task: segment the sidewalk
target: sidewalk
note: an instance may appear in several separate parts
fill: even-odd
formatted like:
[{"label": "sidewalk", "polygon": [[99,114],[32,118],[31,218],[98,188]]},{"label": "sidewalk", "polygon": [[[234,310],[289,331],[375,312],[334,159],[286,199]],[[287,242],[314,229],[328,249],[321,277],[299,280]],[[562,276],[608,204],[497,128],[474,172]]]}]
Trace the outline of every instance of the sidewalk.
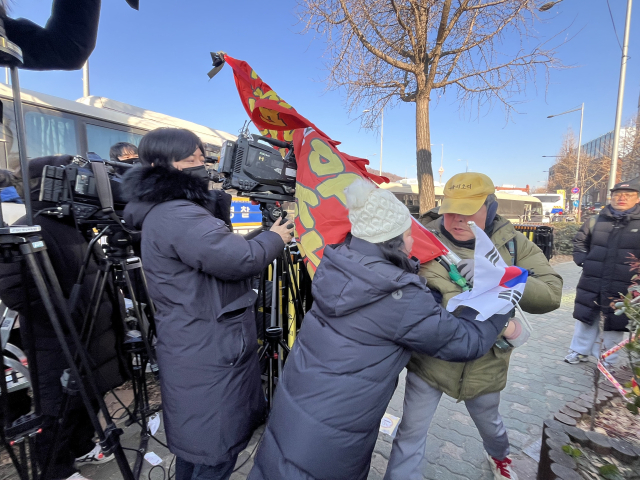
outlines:
[{"label": "sidewalk", "polygon": [[[538,462],[524,452],[536,456],[543,420],[551,416],[567,402],[588,389],[592,381],[592,363],[569,365],[563,361],[573,332],[572,312],[576,286],[581,270],[571,262],[554,267],[564,280],[564,289],[561,309],[549,314],[528,316],[536,330],[527,344],[513,352],[507,388],[502,393],[501,411],[509,434],[516,472],[521,480],[534,480]],[[443,396],[430,430],[423,473],[425,480],[457,480],[462,479],[487,480],[492,479],[487,461],[484,459],[481,440],[463,404]],[[390,436],[379,434],[371,465],[369,480],[379,480],[383,478],[392,441]],[[103,465],[82,467],[82,475],[95,480],[113,480],[121,478],[115,461]],[[399,384],[387,409],[388,413],[401,418],[404,388],[404,371]],[[152,451],[163,459],[162,465],[167,471],[173,457],[165,448],[151,439],[148,451]],[[133,426],[126,429],[121,443],[128,448],[137,448],[139,427]],[[249,446],[240,455],[238,466],[247,460],[262,432],[262,428],[255,433]],[[252,466],[252,457],[230,479],[235,480],[245,479]],[[147,479],[150,466],[145,460],[141,478]],[[151,480],[164,478],[159,468],[151,474]],[[162,442],[166,441],[162,427],[157,436]],[[136,452],[127,451],[132,465]]]}]

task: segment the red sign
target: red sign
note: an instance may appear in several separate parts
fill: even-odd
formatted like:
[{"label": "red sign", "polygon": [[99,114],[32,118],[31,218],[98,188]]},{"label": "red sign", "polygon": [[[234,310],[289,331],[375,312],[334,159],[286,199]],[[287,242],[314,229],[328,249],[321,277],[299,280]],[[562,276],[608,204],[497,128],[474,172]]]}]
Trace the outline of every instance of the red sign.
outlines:
[{"label": "red sign", "polygon": [[[283,100],[264,82],[246,62],[237,60],[227,55],[225,59],[234,71],[234,77],[244,108],[263,135],[293,142],[298,167],[296,189],[296,234],[302,253],[308,259],[307,266],[312,277],[320,262],[325,246],[343,242],[351,228],[343,190],[358,178],[365,177],[380,185],[389,179],[366,172],[367,160],[340,152],[337,147],[340,143],[330,138]],[[425,263],[446,252],[442,244],[419,223],[414,220],[412,228],[414,243],[412,254]]]}]

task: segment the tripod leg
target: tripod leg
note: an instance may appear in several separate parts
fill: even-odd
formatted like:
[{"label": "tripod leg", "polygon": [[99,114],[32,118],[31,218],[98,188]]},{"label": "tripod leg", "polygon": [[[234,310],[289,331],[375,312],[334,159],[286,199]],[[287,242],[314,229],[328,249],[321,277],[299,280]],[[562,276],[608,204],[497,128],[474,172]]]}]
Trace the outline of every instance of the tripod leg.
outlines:
[{"label": "tripod leg", "polygon": [[104,451],[107,455],[113,450],[124,480],[134,480],[123,450],[119,443],[118,436],[122,433],[114,425],[103,399],[92,376],[87,374],[87,379],[93,395],[99,404],[107,424],[107,430],[103,430],[97,417],[93,412],[90,398],[84,387],[81,377],[65,338],[57,313],[48,290],[44,275],[34,255],[39,252],[44,268],[44,273],[52,290],[77,350],[80,360],[85,365],[85,370],[89,372],[89,362],[81,341],[66,306],[63,294],[43,243],[39,242],[43,244],[35,248],[31,243],[21,245],[20,248],[26,259],[41,298],[71,371],[74,376],[78,381],[81,396],[95,430],[98,434]]},{"label": "tripod leg", "polygon": [[[5,436],[4,429],[3,427],[0,431],[0,439],[2,443],[9,455],[11,460],[19,475],[21,479],[24,479],[23,468],[17,456],[16,456],[12,446],[10,445]],[[23,467],[26,468],[26,466]]]},{"label": "tripod leg", "polygon": [[36,452],[35,434],[30,434],[28,438],[31,466],[32,474],[34,479],[38,479],[38,470],[35,452]]},{"label": "tripod leg", "polygon": [[138,355],[138,363],[136,375],[133,380],[134,385],[137,384],[136,389],[138,393],[135,404],[134,415],[139,418],[141,427],[140,440],[137,452],[137,456],[133,468],[133,475],[135,479],[139,479],[143,463],[144,456],[147,450],[150,435],[149,435],[147,419],[148,405],[148,399],[146,385],[146,369],[147,361],[140,352]]},{"label": "tripod leg", "polygon": [[18,443],[18,447],[20,456],[20,462],[23,467],[21,473],[24,480],[29,480],[29,464],[27,459],[25,439],[23,439]]},{"label": "tripod leg", "polygon": [[[104,270],[99,270],[93,285],[89,303],[89,307],[83,321],[80,338],[85,340],[84,346],[88,349],[92,338],[93,330],[106,284],[113,265],[109,263]],[[50,471],[58,455],[59,449],[59,437],[61,432],[68,421],[68,415],[69,405],[71,400],[69,394],[65,391],[54,425],[52,441],[47,456],[43,472],[41,477],[46,478],[46,474]],[[74,363],[78,363],[79,353],[74,354]],[[86,373],[91,375],[91,372]]]},{"label": "tripod leg", "polygon": [[290,353],[290,348],[284,340],[285,339],[280,339],[279,342],[280,347],[284,350],[287,354]]},{"label": "tripod leg", "polygon": [[126,261],[122,261],[120,265],[121,266],[123,275],[132,301],[135,314],[138,321],[138,324],[145,347],[150,360],[154,363],[156,363],[155,356],[150,344],[148,334],[144,324],[144,321],[139,302],[138,302],[128,270],[126,270]]},{"label": "tripod leg", "polygon": [[[95,323],[97,317],[101,306],[103,296],[109,276],[109,270],[103,272],[98,291],[96,296],[92,298],[93,303],[88,303],[94,307],[91,311],[91,315],[88,329],[86,329],[86,318],[82,329],[84,335],[80,335],[85,341],[85,348],[89,348],[90,343],[92,336]],[[96,283],[98,282],[98,278],[96,278]],[[109,265],[108,269],[111,269]]]},{"label": "tripod leg", "polygon": [[273,405],[274,381],[274,363],[275,361],[273,353],[275,352],[270,352],[268,363],[268,373],[267,394],[267,398],[268,408],[270,411]]}]

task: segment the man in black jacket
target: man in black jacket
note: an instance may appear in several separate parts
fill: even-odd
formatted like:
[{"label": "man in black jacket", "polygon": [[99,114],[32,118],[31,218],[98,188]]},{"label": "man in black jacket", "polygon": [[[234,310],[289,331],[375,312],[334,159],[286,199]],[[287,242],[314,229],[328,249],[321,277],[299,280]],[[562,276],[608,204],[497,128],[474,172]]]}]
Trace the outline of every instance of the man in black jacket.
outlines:
[{"label": "man in black jacket", "polygon": [[[626,292],[633,274],[630,270],[631,255],[640,258],[640,210],[639,183],[636,181],[617,183],[611,191],[611,203],[604,208],[599,215],[586,221],[574,239],[573,259],[576,264],[583,267],[583,272],[577,287],[574,312],[573,316],[577,320],[569,354],[565,357],[565,361],[571,364],[587,361],[589,354],[599,358],[601,352],[608,350],[622,340],[628,322],[626,317],[614,315],[610,303]],[[604,321],[601,346],[599,341],[601,316]],[[615,364],[617,354],[607,357],[607,363]]]}]

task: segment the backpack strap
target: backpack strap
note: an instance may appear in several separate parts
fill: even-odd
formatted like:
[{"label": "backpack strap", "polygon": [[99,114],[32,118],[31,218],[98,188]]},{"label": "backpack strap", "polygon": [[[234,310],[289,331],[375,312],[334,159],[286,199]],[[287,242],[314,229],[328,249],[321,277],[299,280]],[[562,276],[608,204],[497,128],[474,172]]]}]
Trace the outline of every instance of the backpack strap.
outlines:
[{"label": "backpack strap", "polygon": [[516,243],[515,236],[514,237],[510,239],[507,243],[507,247],[510,255],[511,257],[511,265],[516,265],[517,259],[517,247]]}]

